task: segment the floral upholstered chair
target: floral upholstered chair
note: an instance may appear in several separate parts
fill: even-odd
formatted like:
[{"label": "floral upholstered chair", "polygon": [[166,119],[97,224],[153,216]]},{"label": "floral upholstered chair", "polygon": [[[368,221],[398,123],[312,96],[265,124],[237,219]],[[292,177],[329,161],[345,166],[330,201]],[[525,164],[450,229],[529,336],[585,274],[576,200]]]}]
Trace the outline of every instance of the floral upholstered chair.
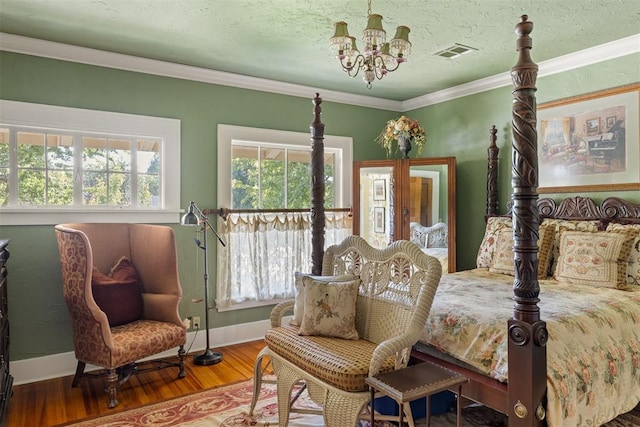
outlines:
[{"label": "floral upholstered chair", "polygon": [[137,369],[134,362],[177,347],[178,363],[159,363],[161,367],[170,365],[179,367],[178,379],[185,376],[184,362],[185,356],[186,328],[179,318],[178,307],[182,294],[177,269],[177,258],[174,232],[170,227],[144,224],[93,223],[89,224],[60,224],[55,227],[61,262],[63,294],[71,316],[75,354],[78,364],[72,386],[77,386],[87,363],[106,369],[108,385],[109,409],[117,406],[116,387]]}]

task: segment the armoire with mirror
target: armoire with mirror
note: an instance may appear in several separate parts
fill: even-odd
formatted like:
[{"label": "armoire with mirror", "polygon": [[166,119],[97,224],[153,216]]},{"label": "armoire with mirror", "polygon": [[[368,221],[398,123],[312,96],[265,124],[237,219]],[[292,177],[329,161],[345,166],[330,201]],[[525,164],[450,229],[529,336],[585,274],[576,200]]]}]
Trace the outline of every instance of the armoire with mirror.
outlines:
[{"label": "armoire with mirror", "polygon": [[354,209],[353,226],[354,234],[362,236],[374,247],[383,248],[393,241],[404,239],[414,241],[427,253],[440,259],[443,266],[443,272],[456,272],[455,219],[456,157],[437,157],[435,158],[419,158],[355,161],[353,171],[353,203]]}]

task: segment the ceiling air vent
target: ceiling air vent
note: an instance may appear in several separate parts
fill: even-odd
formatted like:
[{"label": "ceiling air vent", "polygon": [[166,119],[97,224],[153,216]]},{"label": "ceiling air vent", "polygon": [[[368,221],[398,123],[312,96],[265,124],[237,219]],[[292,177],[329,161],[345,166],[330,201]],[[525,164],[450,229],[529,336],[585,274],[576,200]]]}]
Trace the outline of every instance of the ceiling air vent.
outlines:
[{"label": "ceiling air vent", "polygon": [[440,56],[449,59],[453,59],[461,56],[470,52],[478,50],[478,49],[468,46],[456,43],[455,44],[434,54],[436,56]]}]

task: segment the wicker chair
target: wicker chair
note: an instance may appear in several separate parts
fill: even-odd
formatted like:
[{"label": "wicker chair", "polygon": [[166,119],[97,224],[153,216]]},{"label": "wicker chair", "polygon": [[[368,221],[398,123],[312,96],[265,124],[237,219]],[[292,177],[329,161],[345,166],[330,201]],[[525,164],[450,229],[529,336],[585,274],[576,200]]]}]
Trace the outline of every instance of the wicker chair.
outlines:
[{"label": "wicker chair", "polygon": [[360,339],[354,340],[316,336],[299,336],[297,326],[282,325],[282,316],[293,309],[294,301],[284,302],[273,308],[271,315],[272,328],[265,335],[266,346],[258,356],[255,366],[253,411],[262,381],[263,359],[269,356],[276,378],[280,426],[287,426],[291,409],[293,385],[301,382],[305,384],[312,400],[322,406],[325,425],[331,427],[354,426],[371,397],[364,379],[382,372],[407,367],[411,348],[417,341],[425,325],[441,275],[441,265],[436,259],[423,253],[416,245],[407,241],[398,241],[381,250],[373,248],[358,236],[350,236],[341,243],[328,248],[323,259],[323,275],[353,274],[361,279],[356,306],[356,326]]},{"label": "wicker chair", "polygon": [[[93,374],[84,372],[86,363],[105,368],[107,377],[108,408],[117,406],[116,387],[139,370],[135,362],[177,347],[178,362],[154,361],[155,367],[175,366],[179,367],[178,378],[183,378],[187,374],[184,367],[186,330],[179,317],[178,308],[182,293],[177,270],[177,259],[174,233],[170,227],[144,224],[89,223],[85,224],[62,224],[55,226],[60,256],[64,297],[71,317],[75,354],[78,364],[72,387],[77,386],[81,377]],[[118,310],[129,303],[131,294],[115,294],[110,290],[108,296],[112,306],[111,317],[98,304],[98,290],[92,285],[101,272],[107,272],[124,257],[132,262],[136,271],[137,296],[140,300],[138,318],[113,323]]]}]

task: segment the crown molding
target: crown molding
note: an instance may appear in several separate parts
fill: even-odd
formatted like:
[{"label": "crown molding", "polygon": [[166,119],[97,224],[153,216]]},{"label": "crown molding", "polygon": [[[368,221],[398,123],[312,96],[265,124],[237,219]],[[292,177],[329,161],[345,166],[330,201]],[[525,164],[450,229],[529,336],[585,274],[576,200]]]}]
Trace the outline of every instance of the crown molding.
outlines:
[{"label": "crown molding", "polygon": [[[506,72],[404,101],[397,101],[322,89],[191,66],[59,43],[4,33],[0,33],[0,50],[104,67],[233,87],[306,98],[317,92],[322,93],[323,100],[339,103],[400,112],[404,112],[510,85],[511,83],[510,73]],[[539,77],[548,76],[631,54],[640,52],[640,33],[625,38],[596,46],[539,63]]]},{"label": "crown molding", "polygon": [[305,98],[311,97],[316,93],[322,93],[323,100],[333,102],[396,111],[400,111],[402,102],[367,96],[351,94],[323,89],[236,74],[220,71],[122,54],[43,40],[4,33],[0,33],[0,50],[29,55],[123,70],[194,81],[286,95]]},{"label": "crown molding", "polygon": [[[612,59],[640,52],[640,33],[631,36],[610,42],[541,62],[538,65],[538,78],[568,71]],[[512,84],[510,72],[507,72],[492,76],[411,99],[402,102],[402,108],[403,112],[478,93],[506,86]]]}]

